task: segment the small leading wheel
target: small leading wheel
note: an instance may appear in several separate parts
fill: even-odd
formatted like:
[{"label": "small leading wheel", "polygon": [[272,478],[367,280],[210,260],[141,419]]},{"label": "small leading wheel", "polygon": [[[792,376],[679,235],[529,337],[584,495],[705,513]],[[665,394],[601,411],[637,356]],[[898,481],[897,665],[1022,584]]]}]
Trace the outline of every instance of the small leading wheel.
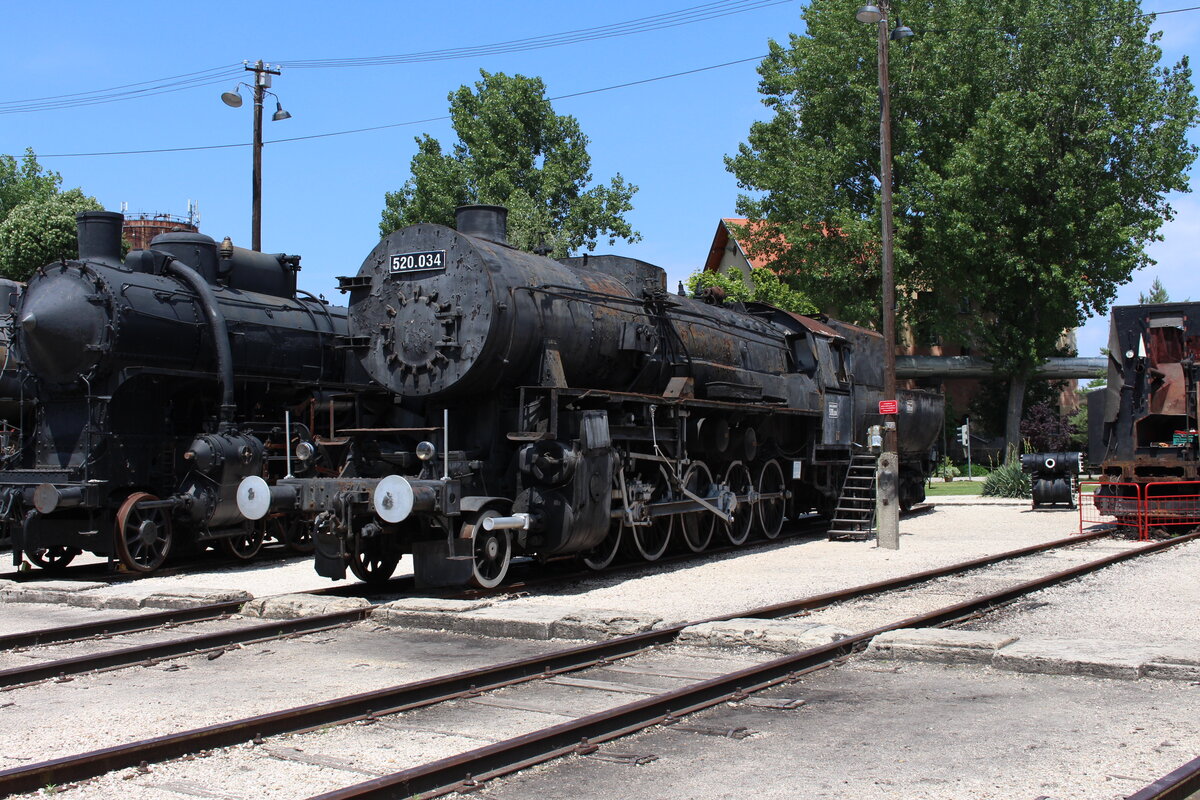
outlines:
[{"label": "small leading wheel", "polygon": [[260,552],[266,536],[266,526],[259,524],[250,524],[241,532],[233,536],[219,540],[220,549],[226,555],[239,560],[247,561],[252,559]]},{"label": "small leading wheel", "polygon": [[283,545],[291,552],[305,555],[313,553],[315,548],[311,521],[300,517],[290,517],[286,515],[279,515],[266,519],[266,533]]},{"label": "small leading wheel", "polygon": [[[726,536],[732,545],[739,546],[746,542],[753,526],[755,513],[755,505],[747,500],[739,500],[732,512],[733,522],[723,524]],[[724,483],[736,497],[747,497],[755,489],[750,471],[744,464],[735,463],[730,465],[725,474]]]},{"label": "small leading wheel", "polygon": [[348,565],[355,576],[364,582],[378,584],[389,580],[398,565],[401,555],[392,550],[381,531],[376,531],[374,535],[364,536],[361,532],[355,535],[353,549],[348,558]]},{"label": "small leading wheel", "polygon": [[492,589],[501,584],[505,578],[511,561],[512,551],[511,536],[508,530],[486,530],[483,523],[485,519],[502,516],[496,509],[483,509],[462,526],[460,537],[472,540],[472,573],[470,579],[471,585],[485,589]]},{"label": "small leading wheel", "polygon": [[780,534],[785,516],[786,502],[784,477],[782,469],[777,460],[769,460],[762,465],[757,483],[760,496],[757,506],[757,514],[761,531],[767,539],[774,539]]},{"label": "small leading wheel", "polygon": [[583,556],[584,563],[588,568],[598,571],[606,569],[615,559],[624,537],[625,525],[621,519],[613,519],[605,537],[597,547]]},{"label": "small leading wheel", "polygon": [[[670,515],[652,518],[650,524],[630,526],[628,539],[630,548],[635,555],[648,562],[656,561],[663,555],[669,544],[674,526],[675,516]],[[660,471],[654,488],[651,503],[675,500],[675,495],[664,467],[660,467]]]},{"label": "small leading wheel", "polygon": [[[711,542],[717,517],[707,508],[682,514],[680,519],[682,539],[687,548],[694,553],[702,552]],[[702,462],[696,461],[689,466],[684,475],[682,483],[688,493],[707,499],[712,495],[713,485],[711,470]],[[688,494],[683,494],[681,499],[691,499]]]},{"label": "small leading wheel", "polygon": [[115,535],[116,553],[122,565],[128,570],[143,573],[153,572],[163,564],[172,548],[173,538],[170,513],[167,507],[148,505],[159,501],[156,496],[144,492],[135,492],[128,497],[117,511],[115,523]]},{"label": "small leading wheel", "polygon": [[67,546],[57,545],[33,548],[25,551],[26,555],[31,563],[49,572],[61,572],[72,562],[75,557],[81,554],[81,550]]}]

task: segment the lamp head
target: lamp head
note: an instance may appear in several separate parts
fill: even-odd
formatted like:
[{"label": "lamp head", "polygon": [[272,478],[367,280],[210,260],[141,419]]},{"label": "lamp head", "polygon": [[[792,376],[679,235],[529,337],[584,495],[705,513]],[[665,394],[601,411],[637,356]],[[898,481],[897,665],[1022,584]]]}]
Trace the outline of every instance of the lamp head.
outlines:
[{"label": "lamp head", "polygon": [[277,101],[277,110],[272,116],[272,121],[279,121],[291,118],[291,114],[281,108],[281,103]]},{"label": "lamp head", "polygon": [[221,94],[221,99],[226,105],[234,108],[238,108],[242,106],[243,102],[239,92],[235,91],[228,91]]},{"label": "lamp head", "polygon": [[895,41],[899,41],[914,36],[912,29],[901,23],[890,33],[890,40]]},{"label": "lamp head", "polygon": [[854,17],[861,23],[877,23],[885,17],[878,7],[872,4],[868,4],[859,8]]}]

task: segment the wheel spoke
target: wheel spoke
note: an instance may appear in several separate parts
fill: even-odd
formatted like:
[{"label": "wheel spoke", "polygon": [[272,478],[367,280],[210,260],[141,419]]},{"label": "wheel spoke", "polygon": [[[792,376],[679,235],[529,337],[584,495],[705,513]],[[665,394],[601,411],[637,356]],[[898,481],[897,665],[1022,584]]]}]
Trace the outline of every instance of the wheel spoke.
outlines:
[{"label": "wheel spoke", "polygon": [[758,490],[760,495],[775,495],[767,498],[761,498],[757,504],[757,516],[762,534],[769,539],[777,538],[781,530],[785,515],[786,502],[783,494],[786,488],[781,467],[776,460],[770,460],[763,464],[759,473]]},{"label": "wheel spoke", "polygon": [[[732,514],[734,518],[732,522],[724,524],[725,534],[732,545],[739,546],[745,543],[753,526],[755,514],[755,506],[747,500],[739,500]],[[749,495],[754,486],[749,468],[740,463],[733,463],[727,470],[724,483],[736,497],[743,498]]]},{"label": "wheel spoke", "polygon": [[503,582],[511,562],[512,550],[511,534],[508,530],[485,531],[483,527],[483,519],[500,516],[494,509],[484,509],[463,526],[462,537],[471,539],[473,552],[471,583],[480,588],[491,589]]},{"label": "wheel spoke", "polygon": [[[137,572],[152,572],[164,562],[170,551],[173,540],[170,512],[164,508],[145,508],[139,504],[155,502],[158,498],[146,493],[134,493],[128,497],[117,512],[116,521],[115,541],[118,558],[126,569]],[[154,526],[148,530],[147,525]]]},{"label": "wheel spoke", "polygon": [[[717,517],[706,509],[681,514],[681,528],[683,543],[693,552],[701,552],[710,544]],[[697,461],[690,465],[684,476],[683,485],[687,491],[695,495],[709,499],[712,493],[712,478],[710,470],[703,462]]]}]

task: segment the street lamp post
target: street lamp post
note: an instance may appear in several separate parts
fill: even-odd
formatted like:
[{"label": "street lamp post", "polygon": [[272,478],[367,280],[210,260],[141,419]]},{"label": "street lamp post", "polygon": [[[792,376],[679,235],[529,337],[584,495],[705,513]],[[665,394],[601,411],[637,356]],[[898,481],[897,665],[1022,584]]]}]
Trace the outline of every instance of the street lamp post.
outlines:
[{"label": "street lamp post", "polygon": [[[245,63],[245,69],[254,73],[254,85],[238,84],[254,90],[252,193],[252,250],[261,251],[261,206],[262,184],[262,118],[264,95],[270,94],[277,99],[277,109],[272,118],[273,122],[291,118],[290,114],[282,109],[278,96],[268,90],[271,85],[271,77],[281,74],[278,68],[273,68],[260,60],[253,64]],[[235,86],[235,91],[223,93],[221,98],[228,105],[235,108],[242,106],[242,99]]]},{"label": "street lamp post", "polygon": [[865,5],[856,12],[856,20],[878,26],[878,78],[880,97],[880,172],[882,231],[882,322],[884,345],[883,400],[892,403],[883,426],[883,442],[877,468],[877,504],[878,546],[888,549],[899,549],[899,511],[898,492],[899,474],[896,393],[895,284],[893,254],[892,163],[890,120],[889,62],[889,39],[899,40],[913,35],[910,29],[902,25],[889,32],[887,0],[880,0],[879,6]]}]

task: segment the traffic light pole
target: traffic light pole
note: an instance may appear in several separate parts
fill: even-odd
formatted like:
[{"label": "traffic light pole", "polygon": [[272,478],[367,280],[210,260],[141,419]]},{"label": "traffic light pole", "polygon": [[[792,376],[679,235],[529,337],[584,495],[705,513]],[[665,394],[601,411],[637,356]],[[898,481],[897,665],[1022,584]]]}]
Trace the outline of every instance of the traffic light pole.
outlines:
[{"label": "traffic light pole", "polygon": [[971,450],[969,417],[967,417],[961,429],[961,438],[960,440],[966,449],[968,465],[968,474],[967,476],[969,480],[973,478],[972,459]]}]

